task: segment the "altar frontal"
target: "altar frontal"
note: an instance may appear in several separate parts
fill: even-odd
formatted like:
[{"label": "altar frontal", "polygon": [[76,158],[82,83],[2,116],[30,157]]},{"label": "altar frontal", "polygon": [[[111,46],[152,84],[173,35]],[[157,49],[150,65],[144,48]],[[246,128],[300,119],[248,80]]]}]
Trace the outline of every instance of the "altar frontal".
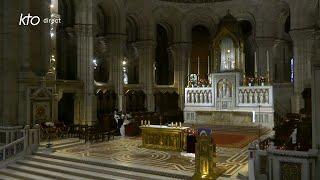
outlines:
[{"label": "altar frontal", "polygon": [[142,147],[147,148],[162,150],[179,151],[183,151],[186,147],[186,136],[184,133],[185,130],[189,128],[190,127],[182,127],[174,126],[170,127],[161,125],[143,125],[145,126],[140,126],[140,127],[142,131]]}]

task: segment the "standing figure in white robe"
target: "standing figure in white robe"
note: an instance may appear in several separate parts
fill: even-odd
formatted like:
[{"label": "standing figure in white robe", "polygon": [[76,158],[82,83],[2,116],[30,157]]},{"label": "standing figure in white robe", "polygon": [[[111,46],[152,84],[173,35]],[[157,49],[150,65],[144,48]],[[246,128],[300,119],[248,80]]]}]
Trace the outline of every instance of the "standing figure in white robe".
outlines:
[{"label": "standing figure in white robe", "polygon": [[124,138],[125,134],[125,125],[128,125],[130,122],[127,117],[128,116],[124,116],[124,121],[120,129],[120,133],[122,137],[123,136]]},{"label": "standing figure in white robe", "polygon": [[291,137],[291,138],[292,143],[295,147],[297,143],[297,126],[293,131],[290,137]]},{"label": "standing figure in white robe", "polygon": [[120,118],[120,116],[116,113],[118,112],[114,111],[114,118],[117,124],[118,124],[118,122]]}]

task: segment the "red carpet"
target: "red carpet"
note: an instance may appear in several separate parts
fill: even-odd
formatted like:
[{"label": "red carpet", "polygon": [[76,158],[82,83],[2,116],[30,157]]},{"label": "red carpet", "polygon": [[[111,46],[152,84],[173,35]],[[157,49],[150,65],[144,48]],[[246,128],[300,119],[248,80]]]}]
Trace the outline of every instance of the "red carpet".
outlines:
[{"label": "red carpet", "polygon": [[257,138],[256,135],[248,135],[232,133],[227,133],[217,132],[215,133],[214,134],[214,138],[216,145],[220,147],[239,148],[243,148],[255,139]]}]

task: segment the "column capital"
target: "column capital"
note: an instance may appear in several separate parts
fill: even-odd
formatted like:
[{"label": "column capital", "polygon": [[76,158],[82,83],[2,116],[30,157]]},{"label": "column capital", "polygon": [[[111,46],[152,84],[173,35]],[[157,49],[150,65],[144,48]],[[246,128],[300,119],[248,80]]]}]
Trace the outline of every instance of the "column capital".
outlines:
[{"label": "column capital", "polygon": [[140,41],[134,42],[134,46],[138,48],[151,48],[149,47],[153,48],[156,47],[156,42],[153,40],[142,40],[144,41]]},{"label": "column capital", "polygon": [[110,43],[108,39],[104,36],[99,36],[95,38],[94,42],[94,46],[97,51],[103,53],[107,52],[108,48],[109,50],[110,44]]},{"label": "column capital", "polygon": [[174,42],[169,46],[175,49],[177,49],[180,48],[178,49],[184,48],[182,49],[192,48],[192,43],[190,42]]},{"label": "column capital", "polygon": [[274,45],[276,38],[274,37],[256,37],[255,42],[256,40],[257,46],[258,48],[267,47],[272,47]]},{"label": "column capital", "polygon": [[88,37],[93,36],[94,28],[94,26],[90,24],[76,24],[73,29],[75,33],[78,37]]},{"label": "column capital", "polygon": [[317,31],[314,29],[294,29],[296,30],[291,30],[289,33],[293,41],[310,40],[314,39],[315,35],[316,37]]},{"label": "column capital", "polygon": [[111,41],[118,41],[116,40],[121,41],[126,41],[127,36],[126,34],[118,33],[114,33],[112,34],[108,34],[104,37],[108,40]]}]

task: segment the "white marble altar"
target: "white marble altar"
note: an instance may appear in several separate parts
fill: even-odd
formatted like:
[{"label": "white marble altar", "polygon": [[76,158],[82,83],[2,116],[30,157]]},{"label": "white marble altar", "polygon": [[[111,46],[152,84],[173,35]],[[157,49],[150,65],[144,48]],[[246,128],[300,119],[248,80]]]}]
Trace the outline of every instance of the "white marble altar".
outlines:
[{"label": "white marble altar", "polygon": [[[225,117],[229,112],[228,124],[231,125],[253,125],[251,126],[260,125],[266,127],[272,128],[274,124],[274,119],[273,91],[273,87],[269,85],[259,86],[242,86],[241,84],[242,80],[239,72],[225,72],[219,73],[210,74],[212,84],[208,87],[189,87],[185,88],[185,96],[184,119],[186,123],[197,124],[226,124],[220,119],[215,119],[218,117]],[[203,115],[206,111],[207,116]],[[248,115],[250,116],[250,120],[248,120]]]}]

